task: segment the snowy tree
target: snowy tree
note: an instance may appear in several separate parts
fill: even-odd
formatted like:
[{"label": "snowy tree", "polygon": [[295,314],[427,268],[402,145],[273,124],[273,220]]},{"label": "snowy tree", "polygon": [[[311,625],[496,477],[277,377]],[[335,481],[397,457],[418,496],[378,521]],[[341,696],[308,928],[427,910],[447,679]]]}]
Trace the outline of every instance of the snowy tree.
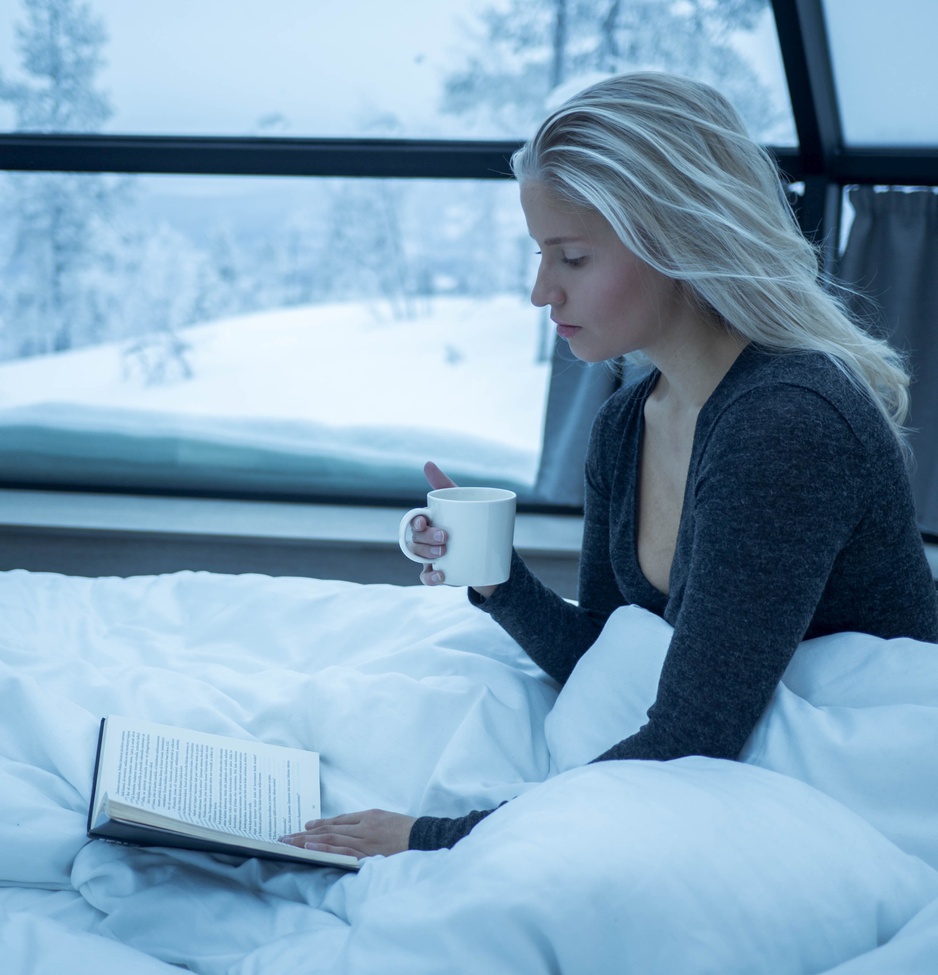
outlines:
[{"label": "snowy tree", "polygon": [[491,130],[492,125],[511,137],[527,135],[540,120],[557,89],[603,75],[645,68],[675,71],[710,82],[729,95],[756,133],[767,133],[779,118],[766,88],[733,42],[742,33],[753,30],[767,9],[768,0],[503,0],[482,8],[465,64],[445,79],[443,108]]},{"label": "snowy tree", "polygon": [[213,289],[207,282],[213,279],[213,269],[209,257],[198,249],[182,234],[165,224],[145,229],[131,223],[118,231],[120,247],[113,250],[120,255],[111,279],[117,283],[118,293],[112,315],[115,337],[127,338],[122,361],[124,377],[140,380],[148,386],[191,378],[193,371],[190,358],[191,348],[179,335],[180,328],[204,317],[212,317],[202,309],[207,296]]},{"label": "snowy tree", "polygon": [[[126,182],[97,174],[39,173],[7,176],[2,215],[10,229],[3,292],[4,356],[21,356],[58,351],[100,339],[108,330],[101,301],[88,292],[86,277],[103,256],[95,251],[96,226],[110,217],[127,196]],[[0,99],[13,105],[19,131],[88,132],[99,130],[112,112],[106,95],[95,88],[95,78],[102,65],[101,51],[107,36],[103,25],[87,5],[71,0],[23,0],[26,20],[17,26],[16,41],[26,79],[17,81],[0,74]]]},{"label": "snowy tree", "polygon": [[[637,69],[669,70],[709,81],[728,95],[756,133],[768,133],[781,118],[767,89],[738,50],[737,38],[756,27],[767,10],[769,0],[495,0],[480,10],[463,65],[445,78],[443,110],[460,115],[481,132],[499,131],[513,138],[531,133],[550,106],[597,78]],[[548,357],[550,321],[543,315],[537,357],[538,361]]]},{"label": "snowy tree", "polygon": [[324,246],[321,215],[309,213],[302,209],[290,215],[256,262],[261,272],[255,288],[263,307],[293,306],[314,303],[332,294],[333,284],[321,273],[321,263]]},{"label": "snowy tree", "polygon": [[28,21],[16,27],[17,48],[22,58],[22,67],[32,80],[22,82],[0,81],[0,97],[13,103],[17,114],[17,128],[21,131],[90,132],[99,130],[112,112],[107,96],[94,88],[95,77],[103,64],[101,49],[108,39],[102,20],[94,16],[87,4],[79,4],[72,0],[23,0]]},{"label": "snowy tree", "polygon": [[[331,295],[340,298],[355,297],[380,299],[394,320],[411,320],[418,314],[419,298],[426,291],[429,274],[422,259],[424,235],[412,233],[411,218],[415,211],[413,185],[386,179],[351,179],[338,182],[329,187],[324,223],[324,232],[319,249],[321,257],[317,263],[320,280],[327,281]],[[404,128],[399,118],[391,112],[371,110],[359,120],[357,128],[373,136],[390,138],[403,136]],[[427,213],[416,213],[420,227],[432,224],[433,216]]]},{"label": "snowy tree", "polygon": [[328,272],[334,293],[342,298],[350,294],[383,300],[395,321],[415,318],[421,278],[406,237],[403,219],[408,188],[387,180],[361,180],[342,183],[332,195],[327,216],[324,251],[320,267]]},{"label": "snowy tree", "polygon": [[[193,322],[207,321],[250,310],[257,306],[252,291],[254,283],[249,272],[250,262],[244,252],[243,241],[239,239],[237,232],[227,221],[221,221],[210,229],[207,252],[198,256],[195,260],[198,273],[193,283],[192,306],[185,321],[178,323],[184,325]],[[183,245],[185,251],[192,250],[192,245],[186,240]]]}]

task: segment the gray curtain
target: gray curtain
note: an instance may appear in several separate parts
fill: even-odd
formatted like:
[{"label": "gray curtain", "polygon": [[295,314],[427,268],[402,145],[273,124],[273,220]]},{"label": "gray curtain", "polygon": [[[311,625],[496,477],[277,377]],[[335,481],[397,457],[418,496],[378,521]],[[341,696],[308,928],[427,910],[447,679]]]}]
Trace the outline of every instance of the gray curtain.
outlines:
[{"label": "gray curtain", "polygon": [[[924,530],[938,535],[938,195],[931,191],[875,190],[869,186],[850,190],[855,216],[839,267],[839,278],[865,295],[854,298],[855,309],[909,356],[913,379],[910,425],[915,456],[913,488],[920,525]],[[600,405],[624,380],[605,364],[587,365],[575,359],[564,341],[558,341],[553,353],[552,372],[545,422],[544,445],[535,493],[536,500],[563,505],[583,505],[583,467],[591,423]]]},{"label": "gray curtain", "polygon": [[927,532],[938,533],[938,194],[930,190],[875,190],[871,187],[851,188],[848,197],[856,213],[837,274],[844,283],[863,292],[869,299],[856,298],[856,310],[868,320],[873,317],[893,345],[907,353],[912,373],[910,425],[915,462],[912,473],[913,489],[920,526]]},{"label": "gray curtain", "polygon": [[584,465],[589,435],[594,416],[603,402],[620,385],[617,371],[604,363],[586,364],[574,357],[565,341],[557,339],[552,356],[552,369],[547,402],[542,453],[535,491],[536,500],[560,505],[583,506]]}]

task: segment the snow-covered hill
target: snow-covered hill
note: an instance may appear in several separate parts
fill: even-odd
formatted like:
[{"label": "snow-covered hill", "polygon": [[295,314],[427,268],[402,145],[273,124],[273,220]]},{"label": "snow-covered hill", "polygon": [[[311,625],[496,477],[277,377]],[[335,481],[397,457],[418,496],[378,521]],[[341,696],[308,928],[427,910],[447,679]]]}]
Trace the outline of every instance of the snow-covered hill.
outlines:
[{"label": "snow-covered hill", "polygon": [[537,362],[539,314],[518,296],[486,300],[432,299],[413,321],[395,321],[381,314],[380,307],[355,304],[305,306],[226,319],[180,331],[188,377],[170,365],[162,382],[147,384],[139,357],[128,356],[127,345],[118,343],[0,364],[0,456],[7,479],[137,486],[255,489],[267,483],[276,490],[303,491],[399,492],[421,484],[420,471],[424,459],[433,458],[467,481],[496,480],[526,485],[534,482],[549,366]]}]

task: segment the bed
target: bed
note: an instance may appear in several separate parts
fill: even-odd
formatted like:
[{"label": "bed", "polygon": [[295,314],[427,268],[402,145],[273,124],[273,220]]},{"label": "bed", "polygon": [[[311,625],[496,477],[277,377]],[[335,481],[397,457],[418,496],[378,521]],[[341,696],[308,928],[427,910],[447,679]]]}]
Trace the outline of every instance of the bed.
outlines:
[{"label": "bed", "polygon": [[[938,968],[938,646],[844,634],[813,640],[800,648],[739,763],[690,758],[668,763],[587,763],[642,722],[671,633],[664,622],[632,606],[618,611],[562,690],[530,663],[513,641],[455,590],[190,572],[122,579],[0,572],[0,666],[3,714],[0,755],[0,934],[4,971],[153,975],[188,969],[208,975],[462,972],[667,975],[789,973],[934,975]],[[509,801],[452,849],[368,859],[358,873],[88,841],[85,826],[98,721],[109,712],[320,751],[325,815],[371,807],[449,816]]]}]

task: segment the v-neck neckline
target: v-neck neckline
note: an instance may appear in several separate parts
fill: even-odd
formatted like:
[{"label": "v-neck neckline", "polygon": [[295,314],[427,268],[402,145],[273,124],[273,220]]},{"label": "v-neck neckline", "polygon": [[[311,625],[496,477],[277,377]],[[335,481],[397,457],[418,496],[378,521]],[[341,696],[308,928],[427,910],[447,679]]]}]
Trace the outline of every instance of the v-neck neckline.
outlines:
[{"label": "v-neck neckline", "polygon": [[[645,405],[660,377],[660,370],[655,369],[645,380],[646,388],[638,404],[638,435],[635,439],[634,453],[631,461],[632,555],[637,574],[655,604],[664,607],[670,599],[670,591],[666,593],[657,588],[647,577],[641,566],[638,549],[639,515],[638,511],[642,453],[645,436]],[[699,410],[696,419],[687,473],[685,479],[675,545],[675,556],[678,549],[677,544],[684,526],[687,510],[687,499],[698,452],[698,435],[701,428],[701,421],[710,406],[719,401],[719,394],[728,382],[750,359],[755,350],[751,343],[744,347]],[[669,582],[673,573],[674,557],[669,570]]]}]

